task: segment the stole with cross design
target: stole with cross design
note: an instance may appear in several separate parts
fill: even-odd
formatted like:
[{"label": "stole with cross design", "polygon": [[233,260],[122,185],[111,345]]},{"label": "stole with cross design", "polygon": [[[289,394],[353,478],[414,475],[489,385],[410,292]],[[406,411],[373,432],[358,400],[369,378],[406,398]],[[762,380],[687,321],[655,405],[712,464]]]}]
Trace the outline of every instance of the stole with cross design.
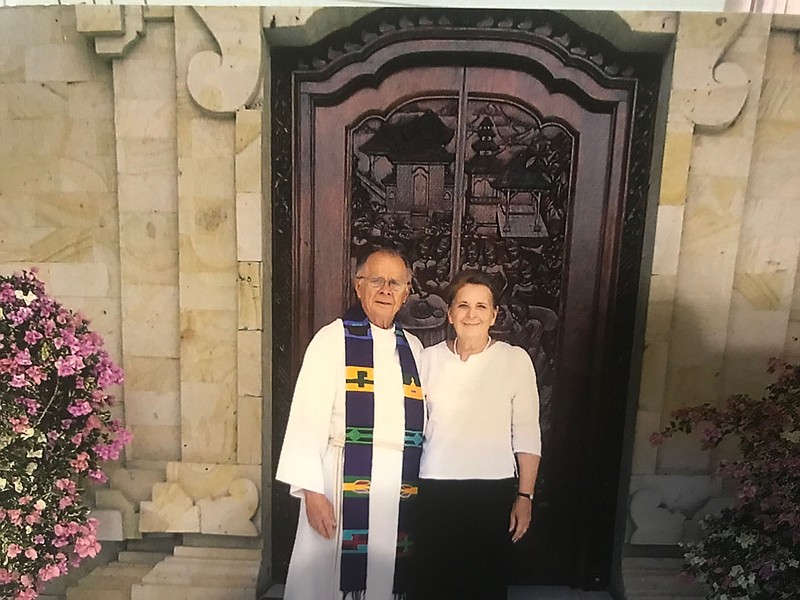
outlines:
[{"label": "stole with cross design", "polygon": [[[361,306],[357,305],[348,310],[343,317],[345,341],[345,441],[344,449],[340,588],[345,600],[359,600],[365,597],[367,576],[367,559],[369,547],[369,497],[373,448],[374,412],[374,371],[373,344],[370,323]],[[405,334],[399,324],[395,324],[396,345],[401,366],[405,417],[402,469],[402,481],[398,482],[398,495],[399,509],[393,591],[395,600],[402,600],[406,594],[410,557],[413,541],[410,530],[418,485],[424,417],[423,395],[417,367]]]}]

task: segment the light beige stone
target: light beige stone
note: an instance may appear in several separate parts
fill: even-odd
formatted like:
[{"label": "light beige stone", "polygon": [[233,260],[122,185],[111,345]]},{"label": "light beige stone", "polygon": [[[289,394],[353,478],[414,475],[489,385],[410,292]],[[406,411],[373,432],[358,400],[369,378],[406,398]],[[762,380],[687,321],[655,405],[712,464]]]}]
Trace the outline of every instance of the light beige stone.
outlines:
[{"label": "light beige stone", "polygon": [[151,357],[144,357],[128,355],[125,362],[125,385],[127,390],[136,391],[177,392],[180,387],[179,359],[175,358]]},{"label": "light beige stone", "polygon": [[49,269],[49,293],[55,296],[92,296],[101,297],[108,296],[110,292],[108,287],[109,275],[109,266],[104,264],[88,263],[52,263]]},{"label": "light beige stone", "polygon": [[261,124],[261,111],[248,110],[237,112],[236,131],[236,193],[249,193],[260,194],[262,187],[262,173],[263,163],[262,159],[260,130]]},{"label": "light beige stone", "polygon": [[236,322],[236,314],[232,311],[207,311],[194,310],[181,313],[181,382],[208,382],[225,383],[229,382],[235,386],[235,375],[237,355]]},{"label": "light beige stone", "polygon": [[206,51],[195,54],[188,63],[187,87],[196,103],[208,111],[219,113],[229,113],[245,106],[256,97],[261,76],[262,49],[260,15],[260,9],[256,7],[239,7],[235,10],[219,7],[196,7],[195,11],[205,24],[217,42],[220,54]]},{"label": "light beige stone", "polygon": [[262,303],[263,299],[262,280],[262,262],[238,262],[238,329],[243,330],[262,330]]},{"label": "light beige stone", "polygon": [[133,467],[144,468],[158,465],[163,466],[167,461],[180,459],[181,453],[181,427],[177,426],[155,425],[131,425],[130,429],[133,435],[133,440],[127,450],[128,465]]},{"label": "light beige stone", "polygon": [[772,271],[757,273],[736,273],[734,277],[734,285],[733,306],[746,310],[773,311],[781,309],[784,304],[783,300],[786,295],[784,291],[787,284],[787,271]]},{"label": "light beige stone", "polygon": [[657,275],[673,275],[677,274],[680,246],[683,224],[684,211],[683,206],[675,206],[663,205],[658,207],[658,212],[653,259],[652,274]]},{"label": "light beige stone", "polygon": [[78,160],[63,158],[58,161],[58,167],[60,174],[60,185],[62,190],[68,192],[109,192],[115,190],[116,175],[112,161]]},{"label": "light beige stone", "polygon": [[262,199],[260,194],[252,193],[236,193],[237,242],[237,257],[239,261],[261,261],[263,254],[263,242],[261,209]]},{"label": "light beige stone", "polygon": [[676,276],[653,275],[650,280],[650,295],[648,301],[648,307],[645,339],[649,342],[667,340],[671,330],[674,310]]},{"label": "light beige stone", "polygon": [[262,335],[260,331],[238,331],[237,361],[238,371],[238,396],[262,396],[262,357],[261,353]]},{"label": "light beige stone", "polygon": [[131,425],[146,425],[150,426],[167,425],[180,426],[180,416],[179,395],[178,391],[172,392],[130,391],[126,393],[125,415],[127,423]]},{"label": "light beige stone", "polygon": [[108,472],[110,485],[112,489],[121,493],[136,506],[142,501],[150,500],[152,496],[152,489],[155,484],[164,482],[166,478],[166,470],[150,469],[120,468]]},{"label": "light beige stone", "polygon": [[255,484],[247,479],[241,478],[233,481],[228,487],[228,495],[217,499],[202,499],[198,501],[200,515],[201,533],[221,535],[233,535],[249,537],[257,536],[259,532],[255,524],[251,520],[259,505],[259,493]]},{"label": "light beige stone", "polygon": [[125,539],[123,532],[122,520],[122,516],[120,512],[115,510],[91,509],[89,513],[89,517],[98,520],[97,533],[97,539],[101,541],[121,541]]},{"label": "light beige stone", "polygon": [[120,174],[118,182],[119,189],[120,209],[129,212],[137,211],[148,213],[156,211],[162,213],[172,212],[177,214],[177,186],[176,175],[169,173],[171,166],[167,165],[161,172],[154,172],[150,171],[142,174]]},{"label": "light beige stone", "polygon": [[261,561],[261,550],[257,549],[242,548],[202,547],[184,545],[175,547],[173,553],[175,557],[190,558],[221,559],[226,560]]},{"label": "light beige stone", "polygon": [[750,178],[750,193],[754,196],[780,198],[796,201],[800,187],[800,172],[791,158],[800,148],[800,123],[789,123],[781,121],[764,121],[759,124],[753,147],[753,153],[756,164]]},{"label": "light beige stone", "polygon": [[261,470],[259,466],[227,464],[201,463],[185,461],[181,462],[170,462],[167,466],[167,481],[178,482],[187,493],[195,500],[206,498],[218,498],[228,495],[230,486],[235,480],[243,478],[250,480],[260,489],[261,479]]},{"label": "light beige stone", "polygon": [[[176,143],[174,139],[163,138],[159,139],[151,138],[142,138],[138,137],[132,138],[120,138],[124,143],[119,144],[117,148],[117,155],[118,169],[121,180],[123,174],[131,175],[141,178],[144,174],[148,177],[154,176],[177,175],[177,170],[172,160],[165,160],[165,157],[175,157]],[[149,202],[145,196],[140,201],[144,203]],[[168,189],[175,189],[176,185],[172,184]],[[177,210],[177,202],[171,203]],[[143,182],[144,189],[149,189]]]},{"label": "light beige stone", "polygon": [[108,57],[122,57],[126,55],[144,33],[144,22],[141,6],[128,5],[124,7],[123,17],[124,25],[124,32],[122,35],[108,36],[99,36],[95,38],[95,50],[98,55]]},{"label": "light beige stone", "polygon": [[233,273],[225,272],[182,272],[180,276],[181,296],[181,310],[186,311],[234,311],[238,301],[237,296],[237,282]]},{"label": "light beige stone", "polygon": [[95,503],[98,509],[107,510],[112,510],[120,515],[121,523],[124,539],[139,539],[141,536],[138,527],[138,505],[133,502],[124,495],[121,491],[112,489],[100,489],[95,492]]},{"label": "light beige stone", "polygon": [[683,205],[686,200],[687,182],[691,157],[693,135],[690,133],[668,132],[665,143],[661,182],[661,190],[659,198],[659,205]]},{"label": "light beige stone", "polygon": [[55,81],[74,82],[91,81],[95,77],[92,59],[86,49],[80,45],[62,44],[39,44],[27,46],[25,56],[25,72],[26,80],[30,82],[46,82]]},{"label": "light beige stone", "polygon": [[[182,460],[199,462],[232,463],[236,461],[236,409],[235,382],[221,383],[224,379],[209,377],[210,381],[206,383],[190,381],[182,381],[181,394],[181,422]],[[229,375],[234,374],[232,368]]]},{"label": "light beige stone", "polygon": [[139,356],[154,357],[176,358],[180,356],[179,344],[180,338],[178,315],[178,287],[150,285],[136,285],[124,283],[122,287],[123,307],[123,322],[137,323],[136,327],[127,328],[125,335],[125,352]]},{"label": "light beige stone", "polygon": [[156,484],[154,487],[153,502],[141,502],[139,527],[141,532],[199,532],[200,527],[199,510],[178,483],[170,482],[162,484]]},{"label": "light beige stone", "polygon": [[134,138],[159,139],[172,138],[174,134],[174,124],[175,110],[170,98],[144,99],[132,99],[122,98],[115,101],[115,123],[117,135],[124,138]]},{"label": "light beige stone", "polygon": [[124,33],[123,14],[123,7],[112,5],[83,5],[80,4],[75,7],[76,23],[76,28],[80,33],[91,34],[116,34],[120,35]]},{"label": "light beige stone", "polygon": [[178,280],[178,232],[177,215],[172,212],[125,212],[120,215],[120,233],[122,237],[121,262],[123,279],[127,284],[140,285],[157,285],[168,286],[175,285]]},{"label": "light beige stone", "polygon": [[146,5],[143,10],[144,17],[146,21],[171,21],[174,16],[174,9],[172,6],[150,5]]},{"label": "light beige stone", "polygon": [[257,396],[239,396],[237,407],[237,463],[248,465],[262,465],[262,398]]}]

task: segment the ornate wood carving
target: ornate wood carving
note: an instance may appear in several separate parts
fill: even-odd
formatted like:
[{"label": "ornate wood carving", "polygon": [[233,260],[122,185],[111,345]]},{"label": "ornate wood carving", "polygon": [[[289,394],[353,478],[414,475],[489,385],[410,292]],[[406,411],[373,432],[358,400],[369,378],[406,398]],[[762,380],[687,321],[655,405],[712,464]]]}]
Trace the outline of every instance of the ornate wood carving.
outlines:
[{"label": "ornate wood carving", "polygon": [[[537,487],[538,537],[569,549],[570,559],[553,563],[549,581],[601,588],[608,579],[614,508],[638,283],[660,65],[660,57],[620,53],[602,39],[584,31],[559,14],[529,11],[381,10],[306,50],[272,50],[274,262],[273,314],[283,316],[275,321],[274,456],[278,456],[295,370],[314,323],[347,298],[346,275],[359,255],[378,245],[394,245],[413,260],[414,295],[399,318],[429,344],[446,335],[442,288],[460,268],[480,268],[495,276],[501,290],[502,315],[493,334],[527,348],[539,371],[547,455]],[[362,89],[378,89],[385,77],[429,65],[475,84],[464,96],[443,85],[441,92],[413,93],[414,79],[394,80],[403,96],[336,122],[336,139],[327,137],[331,129],[314,133],[345,152],[345,159],[322,154],[317,159],[341,165],[342,189],[311,172],[315,155],[293,114],[313,115],[345,101]],[[275,496],[275,573],[282,574],[293,529],[290,507]],[[554,104],[544,111],[528,96],[532,80],[576,106],[559,118]],[[530,571],[537,540],[528,540],[519,547],[514,569],[522,581]],[[346,206],[316,207],[308,196],[328,185],[330,201],[343,191]],[[481,87],[480,76],[494,70],[519,84]],[[459,143],[455,115],[465,112],[465,138]],[[606,506],[612,522],[597,517],[593,502]],[[457,184],[465,190],[460,208],[454,206]],[[598,484],[602,498],[585,493]],[[337,246],[342,221],[346,240]]]}]

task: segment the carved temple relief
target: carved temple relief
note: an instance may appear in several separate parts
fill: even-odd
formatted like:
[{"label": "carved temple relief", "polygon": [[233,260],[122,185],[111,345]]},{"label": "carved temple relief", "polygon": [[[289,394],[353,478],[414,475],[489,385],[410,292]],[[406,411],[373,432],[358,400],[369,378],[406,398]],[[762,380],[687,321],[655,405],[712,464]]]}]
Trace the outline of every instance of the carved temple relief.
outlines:
[{"label": "carved temple relief", "polygon": [[238,7],[234,10],[217,7],[194,7],[195,11],[208,29],[216,42],[219,52],[204,51],[197,54],[190,60],[187,81],[188,88],[192,98],[199,106],[212,113],[232,114],[242,108],[249,107],[259,94],[263,59],[261,32],[261,12],[259,7]]},{"label": "carved temple relief", "polygon": [[99,56],[109,58],[117,58],[124,57],[146,33],[145,21],[172,20],[173,8],[168,6],[150,7],[142,6],[102,5],[75,5],[76,17],[76,27],[79,32],[94,39],[95,51]]},{"label": "carved temple relief", "polygon": [[695,127],[698,132],[712,132],[728,129],[741,113],[748,95],[749,77],[739,64],[724,59],[733,45],[740,37],[750,18],[750,14],[728,14],[724,15],[709,15],[707,19],[713,19],[714,34],[711,38],[714,42],[709,46],[707,29],[702,32],[703,48],[694,48],[691,39],[694,28],[679,29],[678,47],[676,51],[676,86],[686,91],[681,111]]},{"label": "carved temple relief", "polygon": [[260,466],[184,463],[167,463],[167,481],[153,485],[152,501],[142,501],[139,516],[139,531],[144,532],[171,532],[245,536],[250,537],[258,536],[260,519],[257,515],[260,502]]}]

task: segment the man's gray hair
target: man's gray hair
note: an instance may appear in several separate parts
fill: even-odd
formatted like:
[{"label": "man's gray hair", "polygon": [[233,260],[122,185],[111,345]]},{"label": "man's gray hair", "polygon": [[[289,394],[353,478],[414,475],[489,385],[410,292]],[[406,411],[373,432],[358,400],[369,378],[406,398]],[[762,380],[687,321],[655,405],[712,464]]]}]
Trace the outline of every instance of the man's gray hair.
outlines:
[{"label": "man's gray hair", "polygon": [[410,278],[411,276],[411,267],[407,257],[399,251],[393,248],[387,247],[381,247],[372,251],[360,258],[357,262],[354,276],[358,276],[361,272],[364,266],[370,257],[377,254],[380,254],[401,260],[405,266]]}]

